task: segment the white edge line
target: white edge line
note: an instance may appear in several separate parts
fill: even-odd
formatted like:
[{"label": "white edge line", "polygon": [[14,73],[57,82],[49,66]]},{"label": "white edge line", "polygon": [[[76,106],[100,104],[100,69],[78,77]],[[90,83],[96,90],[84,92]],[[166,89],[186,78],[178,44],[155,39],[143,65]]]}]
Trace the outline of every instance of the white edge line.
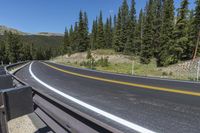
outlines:
[{"label": "white edge line", "polygon": [[33,62],[32,62],[29,67],[29,71],[32,77],[38,82],[47,88],[62,96],[71,101],[75,102],[75,103],[80,105],[94,112],[99,114],[116,122],[122,125],[132,129],[139,132],[144,133],[155,133],[155,132],[138,125],[130,122],[121,118],[104,111],[93,106],[86,103],[75,98],[60,91],[49,85],[42,81],[38,78],[36,77],[32,71],[32,66]]}]

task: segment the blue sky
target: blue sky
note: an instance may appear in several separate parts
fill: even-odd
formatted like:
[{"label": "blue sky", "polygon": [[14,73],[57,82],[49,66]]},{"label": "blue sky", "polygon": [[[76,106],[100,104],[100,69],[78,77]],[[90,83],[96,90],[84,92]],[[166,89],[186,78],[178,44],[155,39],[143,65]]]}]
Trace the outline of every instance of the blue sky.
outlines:
[{"label": "blue sky", "polygon": [[[78,20],[78,15],[80,10],[85,10],[88,14],[90,27],[93,19],[99,14],[99,10],[103,10],[104,19],[111,14],[116,13],[118,9],[122,2],[122,0],[1,0],[0,7],[0,25],[4,25],[21,30],[25,32],[29,32],[33,33],[45,31],[48,32],[60,32],[60,33],[64,32],[64,28],[69,26]],[[147,0],[135,0],[136,4],[137,14],[140,9],[144,7]],[[176,8],[178,7],[181,0],[174,0]],[[190,0],[190,8],[194,8],[194,0]],[[129,3],[132,0],[128,0]]]}]

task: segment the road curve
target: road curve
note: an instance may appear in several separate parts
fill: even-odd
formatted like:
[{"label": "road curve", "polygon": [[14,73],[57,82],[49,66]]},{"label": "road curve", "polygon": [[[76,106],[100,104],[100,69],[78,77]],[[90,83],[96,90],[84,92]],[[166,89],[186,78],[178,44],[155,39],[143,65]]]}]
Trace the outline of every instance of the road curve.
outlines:
[{"label": "road curve", "polygon": [[137,77],[105,73],[83,69],[79,69],[47,62],[35,62],[17,72],[16,75],[30,85],[76,108],[102,121],[127,133],[138,132],[148,132],[179,133],[199,133],[200,129],[200,84],[191,82],[182,82],[170,80],[163,80],[151,78]]}]

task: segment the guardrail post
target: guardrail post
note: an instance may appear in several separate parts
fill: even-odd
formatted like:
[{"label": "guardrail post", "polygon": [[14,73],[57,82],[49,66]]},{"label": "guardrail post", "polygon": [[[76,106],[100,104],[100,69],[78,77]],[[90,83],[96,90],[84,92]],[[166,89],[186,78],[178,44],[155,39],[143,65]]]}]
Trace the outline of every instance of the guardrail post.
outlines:
[{"label": "guardrail post", "polygon": [[7,119],[6,116],[5,107],[4,103],[5,101],[4,96],[2,92],[0,92],[0,133],[8,133]]},{"label": "guardrail post", "polygon": [[[0,133],[8,133],[7,119],[5,105],[5,98],[3,93],[2,90],[5,89],[13,87],[13,85],[12,76],[10,75],[1,75],[0,78]],[[0,69],[2,69],[0,74],[4,74],[6,73],[3,68]]]},{"label": "guardrail post", "polygon": [[199,81],[199,77],[200,69],[200,62],[199,60],[197,67],[197,81]]},{"label": "guardrail post", "polygon": [[131,74],[134,75],[134,71],[135,61],[133,59],[132,64],[132,69]]},{"label": "guardrail post", "polygon": [[0,90],[4,89],[13,88],[14,87],[13,84],[13,80],[11,75],[0,75]]}]

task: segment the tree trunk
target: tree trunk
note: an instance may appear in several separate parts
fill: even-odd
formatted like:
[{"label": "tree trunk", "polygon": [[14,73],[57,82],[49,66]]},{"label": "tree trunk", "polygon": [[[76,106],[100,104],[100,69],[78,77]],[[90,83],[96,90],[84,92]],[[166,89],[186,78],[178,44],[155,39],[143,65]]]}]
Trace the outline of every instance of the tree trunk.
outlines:
[{"label": "tree trunk", "polygon": [[200,30],[198,36],[198,37],[196,45],[194,54],[193,59],[193,61],[196,57],[199,45],[200,37]]}]

